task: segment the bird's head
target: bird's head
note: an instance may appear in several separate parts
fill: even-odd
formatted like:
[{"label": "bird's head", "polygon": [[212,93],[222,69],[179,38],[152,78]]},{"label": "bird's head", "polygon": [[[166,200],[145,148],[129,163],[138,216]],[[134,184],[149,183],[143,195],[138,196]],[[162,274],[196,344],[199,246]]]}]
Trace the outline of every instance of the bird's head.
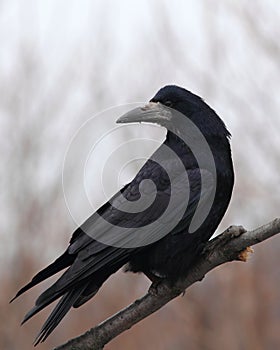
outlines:
[{"label": "bird's head", "polygon": [[150,103],[159,103],[165,106],[176,110],[189,117],[196,112],[210,107],[198,96],[183,88],[173,85],[169,85],[160,89],[156,94],[150,101]]},{"label": "bird's head", "polygon": [[156,123],[170,130],[175,127],[179,131],[182,124],[181,122],[176,122],[176,127],[173,123],[177,120],[174,115],[180,115],[186,117],[194,123],[204,134],[212,133],[226,136],[230,136],[222,120],[217,115],[213,109],[204,102],[202,98],[183,88],[173,85],[167,85],[159,90],[147,105],[133,109],[122,116],[117,121],[117,123],[133,123],[137,122]]}]

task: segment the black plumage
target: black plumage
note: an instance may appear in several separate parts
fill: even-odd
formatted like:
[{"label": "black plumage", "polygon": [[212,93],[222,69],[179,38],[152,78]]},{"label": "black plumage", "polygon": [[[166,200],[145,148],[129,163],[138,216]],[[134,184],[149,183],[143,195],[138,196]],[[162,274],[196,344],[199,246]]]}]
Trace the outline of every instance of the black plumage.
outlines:
[{"label": "black plumage", "polygon": [[[74,233],[66,250],[57,260],[41,271],[25,286],[18,292],[15,298],[42,281],[66,268],[64,274],[37,299],[35,305],[24,318],[23,323],[52,302],[60,298],[58,303],[43,326],[35,341],[35,344],[46,339],[72,306],[78,307],[94,296],[105,280],[125,264],[126,270],[145,273],[152,281],[162,277],[173,281],[187,273],[189,267],[199,255],[204,244],[213,234],[221,220],[229,204],[233,187],[234,177],[229,140],[230,135],[221,119],[200,97],[182,88],[175,86],[166,86],[159,91],[146,107],[139,109],[120,118],[119,122],[154,122],[166,127],[168,131],[164,143],[143,166],[133,180],[95,213],[80,227]],[[203,135],[211,151],[215,167],[215,174],[212,169],[209,158],[202,148],[198,148],[200,164],[189,145],[183,141],[186,135],[179,125],[173,125],[173,117],[168,119],[164,113],[169,110],[181,113],[197,127]],[[145,209],[135,213],[122,210],[123,202],[122,196],[133,205],[141,196],[139,188],[144,179],[152,180],[156,188],[146,187],[147,191],[155,192],[154,201]],[[194,233],[190,233],[190,224],[194,216],[195,211],[204,206],[209,198],[214,199],[209,212]],[[157,223],[157,219],[163,215],[169,203],[171,195],[175,195],[175,208],[167,218],[168,222],[165,226]],[[112,244],[107,244],[92,237],[107,235],[108,229],[97,219],[101,216],[113,226],[109,231],[113,234],[111,240]],[[181,209],[181,217],[168,232],[158,239],[163,227],[167,227]],[[188,178],[189,199],[181,195],[186,186],[182,178],[182,167]],[[152,230],[147,230],[144,236],[135,236],[140,228],[154,223]],[[165,146],[173,152],[161,153]],[[121,239],[121,232],[126,229],[128,233]],[[152,243],[146,240],[154,236],[156,240]],[[133,246],[133,239],[136,237],[139,242]],[[202,176],[207,183],[202,186]],[[161,165],[156,161],[161,159]],[[171,184],[173,180],[173,185],[171,194]]]}]

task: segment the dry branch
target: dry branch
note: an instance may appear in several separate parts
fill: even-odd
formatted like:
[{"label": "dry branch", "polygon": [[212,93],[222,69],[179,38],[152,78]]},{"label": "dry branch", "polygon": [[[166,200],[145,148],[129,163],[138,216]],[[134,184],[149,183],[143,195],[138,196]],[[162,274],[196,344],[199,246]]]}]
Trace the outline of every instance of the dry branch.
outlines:
[{"label": "dry branch", "polygon": [[178,281],[175,285],[171,286],[165,281],[160,283],[157,287],[156,292],[153,288],[144,296],[127,307],[90,330],[83,334],[54,349],[55,350],[101,350],[111,340],[143,319],[156,311],[183,292],[194,283],[203,279],[207,272],[224,263],[235,260],[246,261],[248,253],[252,252],[250,246],[261,242],[275,235],[280,232],[280,217],[269,223],[251,231],[246,231],[242,226],[231,226],[224,232],[207,243],[200,258],[190,270],[184,279]]}]

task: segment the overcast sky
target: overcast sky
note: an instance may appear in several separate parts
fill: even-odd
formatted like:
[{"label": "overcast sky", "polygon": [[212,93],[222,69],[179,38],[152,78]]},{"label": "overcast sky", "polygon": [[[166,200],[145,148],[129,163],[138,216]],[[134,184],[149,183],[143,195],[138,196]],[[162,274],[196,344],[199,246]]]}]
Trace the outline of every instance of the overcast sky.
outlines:
[{"label": "overcast sky", "polygon": [[[202,96],[220,115],[232,133],[233,158],[235,163],[236,181],[234,196],[224,225],[234,222],[249,225],[261,224],[277,215],[279,206],[278,176],[279,170],[279,87],[279,45],[275,38],[279,38],[279,8],[278,1],[254,2],[254,8],[244,2],[226,1],[160,1],[59,1],[3,1],[0,6],[0,70],[2,85],[1,108],[0,112],[2,129],[2,174],[12,173],[19,188],[26,188],[28,193],[40,190],[41,197],[58,178],[61,187],[57,195],[62,196],[61,175],[64,156],[70,140],[83,123],[100,111],[120,104],[148,101],[159,88],[168,83],[176,83]],[[12,145],[23,148],[27,128],[35,145],[39,142],[42,147],[32,146],[37,152],[35,160],[30,160],[32,172],[23,169],[21,165],[29,165],[25,153],[17,156],[25,161],[11,166],[11,159],[17,157]],[[138,128],[108,142],[108,147],[114,149],[122,140],[149,133]],[[93,193],[97,205],[105,201],[102,187],[95,185],[93,179],[88,193]],[[8,226],[9,213],[13,212],[13,206],[4,205],[2,213],[4,226]],[[92,166],[84,180],[88,185],[99,169]],[[150,128],[149,137],[163,137],[154,128]],[[105,156],[102,151],[93,155],[96,163]],[[90,212],[81,207],[85,219]],[[4,184],[10,183],[10,176],[5,178]],[[270,198],[269,203],[264,205],[264,198]],[[78,196],[77,190],[72,196]]]}]

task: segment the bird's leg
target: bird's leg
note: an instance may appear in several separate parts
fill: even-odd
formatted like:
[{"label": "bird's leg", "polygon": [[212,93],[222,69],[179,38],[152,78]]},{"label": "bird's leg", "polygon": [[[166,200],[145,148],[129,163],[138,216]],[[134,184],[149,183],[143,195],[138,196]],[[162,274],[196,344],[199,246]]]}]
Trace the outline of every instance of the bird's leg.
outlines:
[{"label": "bird's leg", "polygon": [[149,271],[144,272],[144,273],[152,282],[152,283],[149,288],[149,293],[155,296],[157,295],[157,290],[158,286],[163,279],[157,276],[151,272]]}]

